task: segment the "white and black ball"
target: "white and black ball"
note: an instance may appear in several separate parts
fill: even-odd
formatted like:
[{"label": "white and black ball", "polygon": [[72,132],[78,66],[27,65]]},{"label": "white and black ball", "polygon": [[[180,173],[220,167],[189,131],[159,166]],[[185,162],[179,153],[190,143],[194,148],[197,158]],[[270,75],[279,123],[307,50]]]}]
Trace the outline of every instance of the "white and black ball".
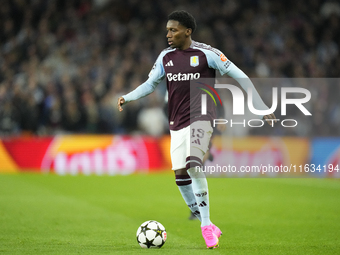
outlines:
[{"label": "white and black ball", "polygon": [[167,234],[165,229],[163,225],[160,223],[154,220],[148,220],[141,224],[137,231],[136,235],[137,237],[137,241],[142,248],[161,248],[164,244],[167,238]]}]

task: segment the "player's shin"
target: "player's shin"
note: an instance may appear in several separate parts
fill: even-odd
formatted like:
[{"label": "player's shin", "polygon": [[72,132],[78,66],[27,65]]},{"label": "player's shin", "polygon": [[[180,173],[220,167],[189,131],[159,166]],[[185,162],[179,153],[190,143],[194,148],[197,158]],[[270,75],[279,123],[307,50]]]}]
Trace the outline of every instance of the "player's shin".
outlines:
[{"label": "player's shin", "polygon": [[203,166],[201,159],[197,157],[191,156],[187,158],[187,165],[186,163],[188,173],[192,179],[192,187],[200,213],[201,217],[201,226],[207,226],[211,224],[210,218],[209,207],[209,197],[207,180],[204,173],[198,170]]},{"label": "player's shin", "polygon": [[185,202],[194,215],[201,221],[201,218],[199,208],[197,204],[195,196],[193,192],[192,185],[192,181],[189,175],[176,175],[176,183],[183,198]]}]

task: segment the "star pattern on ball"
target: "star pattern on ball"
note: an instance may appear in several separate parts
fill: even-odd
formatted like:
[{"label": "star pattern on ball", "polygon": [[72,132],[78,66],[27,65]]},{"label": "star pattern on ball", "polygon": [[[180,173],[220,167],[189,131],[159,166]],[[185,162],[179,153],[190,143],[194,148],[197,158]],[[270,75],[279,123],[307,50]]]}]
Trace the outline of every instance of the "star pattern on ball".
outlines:
[{"label": "star pattern on ball", "polygon": [[158,235],[159,236],[162,238],[162,236],[163,230],[161,229],[160,228],[158,224],[157,225],[157,229],[155,229],[156,234],[155,239]]},{"label": "star pattern on ball", "polygon": [[147,246],[147,248],[149,248],[155,246],[157,246],[153,244],[153,240],[149,240],[147,237],[146,240],[143,244]]},{"label": "star pattern on ball", "polygon": [[148,230],[152,230],[150,228],[149,229],[147,225],[144,226],[141,226],[141,234],[142,232],[145,236],[146,235],[146,231]]}]

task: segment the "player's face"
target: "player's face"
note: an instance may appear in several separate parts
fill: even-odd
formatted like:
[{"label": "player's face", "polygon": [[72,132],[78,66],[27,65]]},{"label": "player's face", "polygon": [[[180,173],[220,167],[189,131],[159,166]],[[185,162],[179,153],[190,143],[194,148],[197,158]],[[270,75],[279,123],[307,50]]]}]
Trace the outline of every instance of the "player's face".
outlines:
[{"label": "player's face", "polygon": [[178,21],[173,20],[169,20],[166,27],[167,29],[167,34],[166,36],[168,40],[168,44],[173,48],[177,48],[183,50],[189,48],[191,43],[190,34],[191,36],[191,29],[187,28],[179,23]]}]

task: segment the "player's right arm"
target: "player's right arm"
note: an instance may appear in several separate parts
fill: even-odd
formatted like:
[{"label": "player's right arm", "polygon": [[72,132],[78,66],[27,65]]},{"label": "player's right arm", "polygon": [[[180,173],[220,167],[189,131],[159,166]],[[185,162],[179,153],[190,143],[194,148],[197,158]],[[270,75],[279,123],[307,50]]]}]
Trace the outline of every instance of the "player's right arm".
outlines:
[{"label": "player's right arm", "polygon": [[134,90],[129,93],[118,98],[118,102],[117,103],[119,111],[123,111],[122,105],[123,105],[131,101],[133,101],[139,99],[148,95],[154,91],[157,86],[165,77],[165,72],[162,61],[164,55],[163,51],[157,59],[152,69],[149,74],[149,78],[143,83]]}]

